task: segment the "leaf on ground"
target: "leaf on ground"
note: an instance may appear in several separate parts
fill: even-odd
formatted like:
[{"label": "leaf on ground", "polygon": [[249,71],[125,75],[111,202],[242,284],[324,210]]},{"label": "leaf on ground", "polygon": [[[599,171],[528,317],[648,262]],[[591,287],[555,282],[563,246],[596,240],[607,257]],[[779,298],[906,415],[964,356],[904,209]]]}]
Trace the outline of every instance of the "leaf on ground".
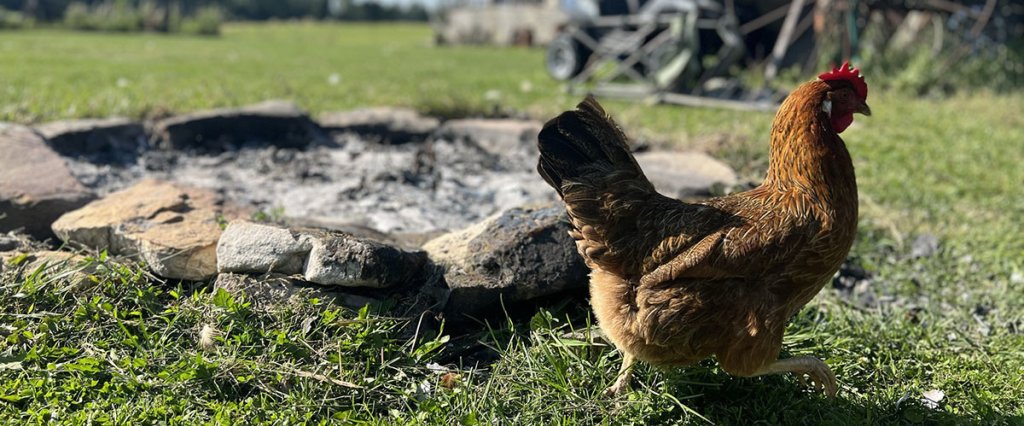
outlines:
[{"label": "leaf on ground", "polygon": [[933,390],[925,391],[922,395],[923,397],[921,402],[927,407],[933,409],[938,409],[941,401],[944,399],[945,395],[943,391],[938,389],[931,389]]},{"label": "leaf on ground", "polygon": [[0,363],[0,371],[11,370],[22,370],[23,368],[22,364],[23,363],[15,361],[17,362]]}]

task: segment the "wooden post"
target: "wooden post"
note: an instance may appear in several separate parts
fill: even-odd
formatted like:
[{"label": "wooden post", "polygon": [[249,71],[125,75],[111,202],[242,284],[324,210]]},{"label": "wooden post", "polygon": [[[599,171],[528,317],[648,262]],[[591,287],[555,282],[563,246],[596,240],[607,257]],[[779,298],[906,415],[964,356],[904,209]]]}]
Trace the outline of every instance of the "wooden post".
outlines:
[{"label": "wooden post", "polygon": [[806,0],[795,0],[791,3],[778,38],[773,48],[770,62],[766,68],[765,74],[766,80],[770,81],[774,79],[778,73],[778,69],[791,42],[796,24],[805,4]]}]

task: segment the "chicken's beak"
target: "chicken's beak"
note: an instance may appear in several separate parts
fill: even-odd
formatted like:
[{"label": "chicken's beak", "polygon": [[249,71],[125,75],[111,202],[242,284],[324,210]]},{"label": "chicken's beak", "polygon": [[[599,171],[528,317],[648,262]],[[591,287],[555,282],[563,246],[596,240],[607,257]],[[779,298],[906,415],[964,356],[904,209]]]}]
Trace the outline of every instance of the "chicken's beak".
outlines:
[{"label": "chicken's beak", "polygon": [[857,113],[863,114],[863,115],[867,116],[871,116],[871,112],[870,108],[867,104],[866,101],[862,101],[855,111]]}]

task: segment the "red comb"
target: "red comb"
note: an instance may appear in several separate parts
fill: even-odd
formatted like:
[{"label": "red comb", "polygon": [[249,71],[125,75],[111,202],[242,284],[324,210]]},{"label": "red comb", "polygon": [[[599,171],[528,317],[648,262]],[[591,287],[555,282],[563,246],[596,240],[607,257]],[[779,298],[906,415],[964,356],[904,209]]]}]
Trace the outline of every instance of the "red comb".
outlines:
[{"label": "red comb", "polygon": [[846,60],[840,68],[833,67],[832,71],[823,73],[817,77],[823,81],[845,80],[851,83],[854,89],[861,99],[866,100],[868,92],[868,88],[863,76],[860,74],[860,70],[850,65]]}]

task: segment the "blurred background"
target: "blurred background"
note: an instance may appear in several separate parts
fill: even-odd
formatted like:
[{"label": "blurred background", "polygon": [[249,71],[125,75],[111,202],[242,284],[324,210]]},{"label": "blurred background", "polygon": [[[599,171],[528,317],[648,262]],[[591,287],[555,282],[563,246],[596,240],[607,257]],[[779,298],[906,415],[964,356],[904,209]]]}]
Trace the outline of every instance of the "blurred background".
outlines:
[{"label": "blurred background", "polygon": [[[126,75],[112,80],[143,88],[154,83],[134,65],[158,67],[178,53],[189,52],[192,60],[210,59],[230,68],[259,66],[248,53],[261,48],[263,59],[292,69],[263,68],[263,74],[277,74],[282,81],[262,89],[269,95],[330,96],[342,104],[386,102],[415,103],[456,102],[479,107],[505,95],[503,106],[526,108],[540,96],[516,94],[536,87],[538,94],[589,91],[610,96],[699,105],[768,109],[794,83],[849,58],[868,75],[885,75],[871,84],[916,95],[950,94],[959,89],[986,87],[997,90],[1018,88],[1024,71],[1021,49],[1024,38],[1024,3],[1003,0],[819,0],[815,1],[609,0],[466,1],[452,0],[265,0],[124,0],[80,1],[58,0],[1,0],[0,25],[8,51],[14,42],[28,48],[27,57],[7,57],[6,67],[32,64],[32,54],[63,54],[71,73],[76,62],[89,67],[88,57],[117,42],[116,53],[99,55],[103,60],[123,62]],[[113,101],[91,98],[85,103],[58,105],[72,110],[38,112],[41,102],[5,106],[0,117],[20,121],[58,116],[101,115],[107,111],[132,114],[190,103],[180,99],[118,101],[129,105],[98,105]],[[372,68],[383,68],[384,74],[360,86],[373,91],[399,67],[419,88],[401,88],[401,97],[382,92],[380,100],[348,93],[311,94],[302,89],[310,72],[321,72],[320,80],[342,89]],[[60,33],[61,41],[47,40],[47,51],[29,47],[37,38],[10,38],[11,32],[30,29],[69,30],[81,33]],[[92,33],[133,33],[183,35],[179,38],[115,38],[87,36]],[[460,74],[462,84],[434,92],[422,85],[447,85],[436,81],[438,74]],[[467,63],[454,63],[474,51],[452,48],[469,45],[489,52]],[[230,103],[223,93],[207,93],[208,104]],[[355,23],[389,23],[352,32]],[[186,38],[197,35],[224,39],[217,41]],[[203,90],[226,92],[221,83]],[[189,61],[174,61],[176,67],[190,67]],[[479,85],[493,76],[492,88]],[[315,110],[323,99],[310,99]],[[17,80],[17,71],[4,77]]]}]

